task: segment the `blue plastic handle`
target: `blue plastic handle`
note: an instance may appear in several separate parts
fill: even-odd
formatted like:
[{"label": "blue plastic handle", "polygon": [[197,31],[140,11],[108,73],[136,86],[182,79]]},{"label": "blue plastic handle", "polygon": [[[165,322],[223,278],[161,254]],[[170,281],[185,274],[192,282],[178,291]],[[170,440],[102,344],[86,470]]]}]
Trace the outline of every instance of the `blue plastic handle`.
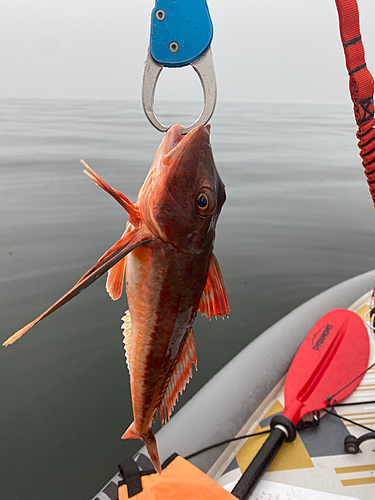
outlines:
[{"label": "blue plastic handle", "polygon": [[150,53],[155,62],[167,67],[179,67],[186,66],[200,57],[210,46],[213,36],[213,27],[208,7],[206,0],[156,0],[151,16]]}]

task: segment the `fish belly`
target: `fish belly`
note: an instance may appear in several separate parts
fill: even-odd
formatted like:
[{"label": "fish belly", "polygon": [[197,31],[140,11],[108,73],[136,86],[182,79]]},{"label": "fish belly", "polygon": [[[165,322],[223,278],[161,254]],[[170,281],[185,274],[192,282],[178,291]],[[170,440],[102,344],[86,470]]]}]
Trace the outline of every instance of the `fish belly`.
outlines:
[{"label": "fish belly", "polygon": [[169,380],[180,355],[195,318],[200,299],[206,282],[210,255],[205,256],[182,252],[170,245],[158,240],[152,244],[139,246],[127,257],[126,284],[131,323],[130,375],[135,430],[140,434],[145,434],[151,426],[153,419],[167,388]]}]

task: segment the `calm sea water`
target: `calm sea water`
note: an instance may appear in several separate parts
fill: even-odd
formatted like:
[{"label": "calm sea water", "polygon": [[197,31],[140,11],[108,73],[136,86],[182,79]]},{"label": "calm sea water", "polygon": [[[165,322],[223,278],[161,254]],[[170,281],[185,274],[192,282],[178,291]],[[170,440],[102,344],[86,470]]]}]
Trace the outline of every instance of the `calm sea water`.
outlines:
[{"label": "calm sea water", "polygon": [[[228,322],[197,319],[195,329],[199,369],[181,399],[180,407],[228,361],[263,330],[304,301],[336,283],[374,268],[374,211],[356,146],[355,129],[351,106],[247,104],[219,103],[212,122],[212,145],[218,169],[227,188],[227,200],[218,223],[215,250],[222,269],[232,311]],[[127,216],[122,208],[81,173],[80,157],[85,159],[106,181],[135,201],[162,136],[149,125],[138,102],[4,100],[0,102],[0,280],[1,342],[35,317],[70,288],[85,271],[121,236]],[[91,498],[117,470],[117,463],[140,447],[136,441],[120,441],[120,437],[132,420],[129,381],[123,351],[120,318],[127,307],[125,298],[113,303],[106,294],[104,277],[85,292],[31,330],[12,347],[0,350],[0,499],[5,500],[33,499],[54,500]],[[200,104],[158,103],[164,122],[190,124],[199,112]]]}]

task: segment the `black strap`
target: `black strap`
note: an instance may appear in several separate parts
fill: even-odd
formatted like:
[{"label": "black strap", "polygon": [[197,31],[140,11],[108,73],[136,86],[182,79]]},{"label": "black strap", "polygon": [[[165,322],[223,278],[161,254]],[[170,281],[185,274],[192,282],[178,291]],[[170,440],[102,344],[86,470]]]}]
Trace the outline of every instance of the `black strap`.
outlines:
[{"label": "black strap", "polygon": [[130,498],[142,492],[143,490],[141,479],[141,474],[138,466],[132,458],[127,458],[118,466],[121,474],[125,481],[118,484],[120,485],[126,483],[128,490],[128,497]]}]

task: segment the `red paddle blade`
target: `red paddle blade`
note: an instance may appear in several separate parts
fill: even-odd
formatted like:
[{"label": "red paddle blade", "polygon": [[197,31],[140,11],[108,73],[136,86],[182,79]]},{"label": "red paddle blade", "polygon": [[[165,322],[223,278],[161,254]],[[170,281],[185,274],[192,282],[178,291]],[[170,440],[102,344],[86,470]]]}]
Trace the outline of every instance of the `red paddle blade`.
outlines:
[{"label": "red paddle blade", "polygon": [[345,309],[335,309],[321,317],[304,340],[296,354],[287,374],[284,391],[285,399],[285,408],[283,415],[296,424],[307,413],[325,408],[329,404],[338,403],[351,394],[359,384],[364,375],[357,377],[368,368],[370,349],[367,328],[359,316],[353,312]]}]

